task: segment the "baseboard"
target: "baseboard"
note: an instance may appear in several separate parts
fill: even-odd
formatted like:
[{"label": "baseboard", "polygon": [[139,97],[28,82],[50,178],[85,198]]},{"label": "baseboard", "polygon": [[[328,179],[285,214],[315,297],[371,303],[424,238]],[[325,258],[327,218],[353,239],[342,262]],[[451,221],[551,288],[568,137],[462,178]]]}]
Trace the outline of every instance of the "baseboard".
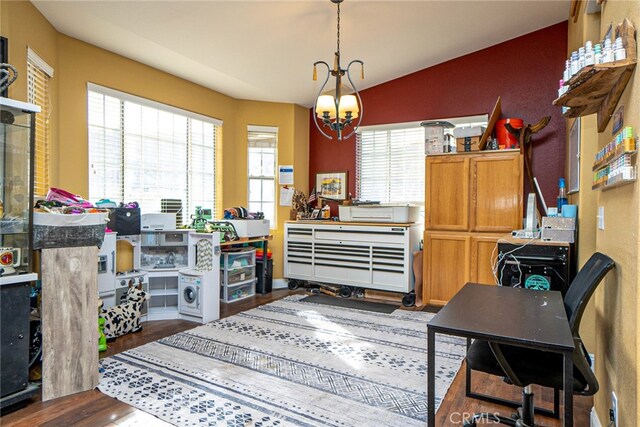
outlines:
[{"label": "baseboard", "polygon": [[601,424],[594,406],[592,409],[590,415],[590,427],[602,427],[602,424]]},{"label": "baseboard", "polygon": [[272,289],[287,289],[288,287],[288,282],[284,279],[274,279],[272,283]]}]

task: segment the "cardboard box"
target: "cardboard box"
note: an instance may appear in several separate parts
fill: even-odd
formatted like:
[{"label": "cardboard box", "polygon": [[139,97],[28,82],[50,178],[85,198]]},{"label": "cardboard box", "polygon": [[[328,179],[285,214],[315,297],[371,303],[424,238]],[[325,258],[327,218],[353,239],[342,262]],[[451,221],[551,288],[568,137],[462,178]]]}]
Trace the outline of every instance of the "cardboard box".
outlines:
[{"label": "cardboard box", "polygon": [[471,137],[480,137],[485,133],[486,128],[482,126],[475,126],[471,127],[467,127],[455,128],[453,131],[453,135],[456,139],[460,138]]},{"label": "cardboard box", "polygon": [[457,153],[465,152],[478,151],[480,150],[479,143],[480,145],[481,136],[476,136],[472,137],[456,138]]}]

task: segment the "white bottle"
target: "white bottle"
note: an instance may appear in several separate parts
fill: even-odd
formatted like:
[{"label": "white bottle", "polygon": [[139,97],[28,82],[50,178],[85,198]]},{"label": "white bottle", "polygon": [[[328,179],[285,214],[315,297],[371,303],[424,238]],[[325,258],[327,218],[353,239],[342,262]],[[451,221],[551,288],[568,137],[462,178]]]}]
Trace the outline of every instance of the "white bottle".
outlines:
[{"label": "white bottle", "polygon": [[573,51],[571,57],[571,66],[570,70],[571,72],[571,76],[575,75],[579,70],[578,65],[578,51]]},{"label": "white bottle", "polygon": [[594,54],[595,64],[602,64],[602,55],[601,46],[600,44],[596,44],[594,50],[595,50]]},{"label": "white bottle", "polygon": [[580,47],[578,51],[578,69],[581,70],[584,68],[585,64],[585,49],[584,47]]},{"label": "white bottle", "polygon": [[615,41],[614,48],[614,57],[615,61],[618,61],[626,59],[626,51],[623,45],[621,37],[617,37]]},{"label": "white bottle", "polygon": [[570,78],[570,60],[566,60],[565,63],[565,68],[563,74],[563,79],[564,81],[568,81]]},{"label": "white bottle", "polygon": [[587,41],[586,43],[585,52],[585,66],[591,66],[595,64],[595,58],[593,49],[591,41]]},{"label": "white bottle", "polygon": [[610,39],[605,39],[604,43],[604,47],[602,53],[603,59],[602,57],[602,62],[605,63],[613,62],[614,60],[614,53],[612,48],[611,41]]}]

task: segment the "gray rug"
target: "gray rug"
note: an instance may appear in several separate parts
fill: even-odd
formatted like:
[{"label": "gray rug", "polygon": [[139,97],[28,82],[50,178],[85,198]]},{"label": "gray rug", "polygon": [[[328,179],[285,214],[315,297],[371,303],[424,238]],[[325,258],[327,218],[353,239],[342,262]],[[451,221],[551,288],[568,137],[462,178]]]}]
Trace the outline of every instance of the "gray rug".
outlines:
[{"label": "gray rug", "polygon": [[356,309],[381,313],[385,313],[389,314],[396,310],[399,306],[381,303],[343,298],[324,295],[312,295],[301,299],[302,302],[329,305],[340,307]]},{"label": "gray rug", "polygon": [[[190,426],[422,426],[426,426],[426,324],[433,314],[398,310],[390,315],[299,301],[303,295],[293,295],[281,300],[100,360],[102,371],[99,386],[102,392],[175,425]],[[438,335],[436,346],[436,407],[440,403],[459,368],[465,351],[464,339]]]}]

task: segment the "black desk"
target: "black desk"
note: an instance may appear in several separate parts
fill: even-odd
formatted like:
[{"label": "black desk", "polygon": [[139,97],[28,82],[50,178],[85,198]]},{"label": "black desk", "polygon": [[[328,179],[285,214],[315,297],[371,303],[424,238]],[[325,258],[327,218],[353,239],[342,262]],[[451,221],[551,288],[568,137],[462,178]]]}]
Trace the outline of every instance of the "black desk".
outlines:
[{"label": "black desk", "polygon": [[572,356],[574,349],[574,343],[560,292],[552,291],[543,292],[525,289],[467,283],[433,318],[428,325],[428,427],[435,427],[435,334],[440,333],[475,339],[480,339],[523,347],[561,353],[564,361],[564,409],[563,426],[568,427],[573,426],[573,365]]}]

